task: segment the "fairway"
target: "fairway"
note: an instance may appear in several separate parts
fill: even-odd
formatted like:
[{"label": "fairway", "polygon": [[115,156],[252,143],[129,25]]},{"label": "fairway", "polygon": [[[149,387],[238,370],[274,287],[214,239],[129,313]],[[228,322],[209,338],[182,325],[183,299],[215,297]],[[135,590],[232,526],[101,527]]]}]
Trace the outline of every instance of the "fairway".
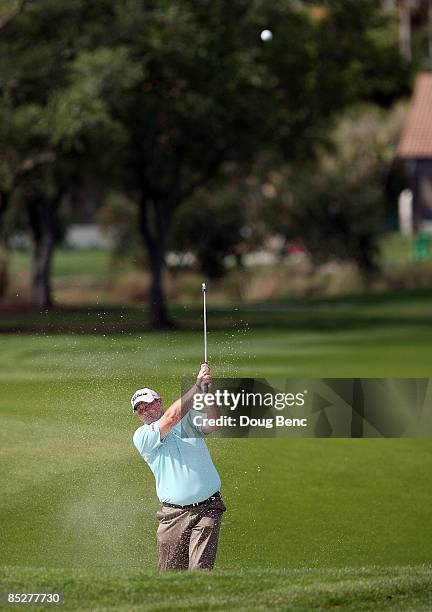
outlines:
[{"label": "fairway", "polygon": [[[347,610],[429,610],[432,603],[432,580],[431,567],[395,567],[387,568],[370,566],[358,568],[279,570],[216,570],[210,574],[202,573],[172,573],[160,574],[135,570],[114,572],[105,570],[94,572],[78,569],[74,571],[20,568],[19,575],[15,568],[6,568],[0,588],[12,587],[17,591],[32,585],[42,585],[48,590],[62,592],[65,600],[59,609],[64,610],[89,609],[93,610],[142,611],[165,610],[169,611],[186,610],[232,610],[265,612],[271,608],[301,612],[312,610],[342,609]],[[44,608],[32,606],[32,610]]]},{"label": "fairway", "polygon": [[353,611],[432,612],[432,121],[432,0],[171,0],[144,2],[133,0],[0,0],[0,609],[91,612],[270,612]]},{"label": "fairway", "polygon": [[[431,503],[432,444],[430,439],[215,439],[208,443],[221,476],[226,507],[216,573],[206,576],[141,574],[155,569],[156,500],[153,476],[132,445],[131,436],[138,423],[130,413],[129,395],[143,384],[159,389],[167,404],[179,395],[181,377],[193,375],[201,358],[202,336],[192,330],[153,333],[145,331],[89,334],[69,333],[46,334],[41,330],[35,334],[1,335],[0,379],[2,477],[1,520],[3,527],[1,562],[6,568],[2,590],[55,584],[70,597],[64,609],[170,609],[179,608],[202,609],[265,609],[272,604],[295,610],[346,605],[348,609],[400,609],[405,603],[413,609],[428,609],[430,598],[432,531]],[[280,305],[268,310],[234,312],[227,324],[227,312],[213,315],[220,325],[209,336],[210,359],[217,376],[343,377],[348,376],[429,376],[432,359],[432,332],[428,320],[428,301],[411,299],[399,305],[400,325],[395,320],[391,300],[372,304],[331,305],[291,310]],[[158,584],[164,591],[164,605],[153,602]],[[260,325],[260,317],[269,321],[274,315],[275,327]],[[80,606],[79,592],[82,587],[85,595]]]}]

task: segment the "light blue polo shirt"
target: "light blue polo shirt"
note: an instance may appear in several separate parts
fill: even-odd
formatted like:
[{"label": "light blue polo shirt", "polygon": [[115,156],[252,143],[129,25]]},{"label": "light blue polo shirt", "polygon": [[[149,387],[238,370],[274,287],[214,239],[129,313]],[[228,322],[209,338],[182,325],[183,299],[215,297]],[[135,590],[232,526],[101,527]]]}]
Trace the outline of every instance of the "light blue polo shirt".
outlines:
[{"label": "light blue polo shirt", "polygon": [[[212,461],[206,444],[198,427],[193,424],[193,411],[190,410],[161,441],[159,429],[161,421],[156,421],[150,425],[144,424],[136,430],[133,436],[133,442],[138,451],[149,466],[155,477],[157,495],[160,501],[180,505],[186,505],[205,500],[220,489],[220,477]],[[183,435],[189,431],[198,437],[181,437],[183,427]]]}]

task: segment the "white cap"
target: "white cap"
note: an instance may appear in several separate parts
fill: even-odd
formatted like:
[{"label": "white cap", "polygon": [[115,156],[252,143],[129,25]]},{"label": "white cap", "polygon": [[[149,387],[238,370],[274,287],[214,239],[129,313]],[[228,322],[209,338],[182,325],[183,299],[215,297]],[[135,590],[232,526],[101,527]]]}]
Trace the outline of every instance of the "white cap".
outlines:
[{"label": "white cap", "polygon": [[143,388],[136,391],[132,396],[131,401],[132,411],[135,412],[136,405],[140,402],[152,403],[155,399],[159,399],[160,397],[157,392],[151,389],[147,388]]}]

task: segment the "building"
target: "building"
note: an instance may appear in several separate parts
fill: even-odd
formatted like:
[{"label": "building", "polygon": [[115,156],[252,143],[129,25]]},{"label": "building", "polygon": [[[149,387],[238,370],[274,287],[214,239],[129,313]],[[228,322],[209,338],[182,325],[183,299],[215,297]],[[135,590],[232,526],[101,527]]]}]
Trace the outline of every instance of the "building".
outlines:
[{"label": "building", "polygon": [[410,189],[412,193],[412,222],[414,231],[429,231],[432,227],[432,73],[421,73],[416,80],[414,90],[398,146],[397,154],[404,161],[408,176]]}]

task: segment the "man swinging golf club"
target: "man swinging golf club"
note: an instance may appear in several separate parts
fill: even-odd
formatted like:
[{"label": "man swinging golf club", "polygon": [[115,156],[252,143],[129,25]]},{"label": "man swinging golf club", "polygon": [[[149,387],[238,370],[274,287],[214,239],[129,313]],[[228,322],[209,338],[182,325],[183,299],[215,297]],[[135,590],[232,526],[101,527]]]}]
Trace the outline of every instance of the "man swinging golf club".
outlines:
[{"label": "man swinging golf club", "polygon": [[[162,506],[156,515],[159,521],[157,536],[158,568],[162,570],[187,569],[194,570],[209,570],[213,568],[217,550],[219,531],[223,513],[226,509],[219,492],[220,478],[202,436],[218,428],[201,419],[197,425],[191,411],[194,395],[206,393],[211,383],[211,372],[207,363],[202,363],[195,385],[182,397],[178,399],[164,412],[162,406],[162,399],[156,391],[146,388],[136,391],[131,400],[132,410],[144,424],[135,431],[133,441],[138,451],[147,463],[155,476],[157,494]],[[217,419],[220,410],[215,406],[210,406],[207,411],[207,419]],[[207,352],[205,340],[205,358]]]}]

